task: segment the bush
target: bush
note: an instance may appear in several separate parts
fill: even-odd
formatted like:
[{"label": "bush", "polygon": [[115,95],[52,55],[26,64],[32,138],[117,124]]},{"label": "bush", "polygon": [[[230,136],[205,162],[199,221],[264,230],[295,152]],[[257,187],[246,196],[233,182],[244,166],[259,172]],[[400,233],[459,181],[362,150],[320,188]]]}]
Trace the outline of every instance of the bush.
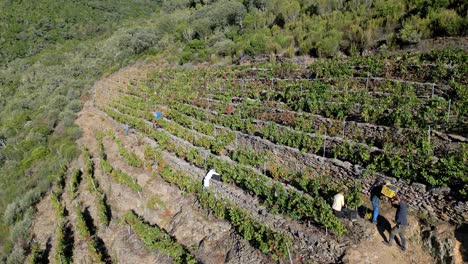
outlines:
[{"label": "bush", "polygon": [[131,50],[135,54],[139,54],[147,50],[151,47],[155,45],[157,41],[157,37],[155,33],[147,29],[139,29],[141,30],[136,30],[128,33],[124,35],[120,41],[119,46],[122,48]]},{"label": "bush", "polygon": [[6,263],[9,264],[23,264],[26,258],[25,251],[22,246],[16,245],[15,245],[14,249],[8,257]]},{"label": "bush", "polygon": [[15,202],[8,204],[8,205],[4,212],[3,217],[5,223],[10,225],[14,223],[17,216],[18,216],[19,212],[19,210],[17,202]]},{"label": "bush", "polygon": [[42,195],[41,192],[36,189],[35,189],[28,191],[24,196],[20,197],[14,202],[9,204],[6,209],[3,216],[4,222],[10,225],[11,225],[17,220],[24,211],[39,201]]},{"label": "bush", "polygon": [[215,53],[219,55],[226,56],[233,54],[235,47],[235,45],[233,41],[228,39],[225,39],[218,42],[217,42],[213,45],[213,49]]},{"label": "bush", "polygon": [[80,127],[76,126],[72,126],[68,128],[67,127],[66,133],[69,137],[70,135],[71,140],[75,140],[74,141],[82,137],[82,131]]},{"label": "bush", "polygon": [[411,24],[408,23],[404,25],[404,26],[400,31],[399,35],[398,36],[402,43],[407,44],[418,44],[421,39],[421,33],[419,33],[415,27]]},{"label": "bush", "polygon": [[337,51],[338,51],[340,46],[340,42],[342,38],[342,33],[336,30],[333,30],[327,33],[329,34],[317,42],[316,47],[317,52],[320,57],[329,57],[335,55]]},{"label": "bush", "polygon": [[65,127],[69,127],[73,125],[74,120],[76,119],[76,114],[69,110],[62,111],[59,115],[60,120],[62,120],[65,126]]},{"label": "bush", "polygon": [[70,161],[79,154],[79,149],[73,142],[69,141],[70,142],[62,143],[64,144],[60,146],[59,153],[60,153],[62,158],[68,161]]},{"label": "bush", "polygon": [[431,28],[434,36],[455,36],[459,35],[462,31],[464,22],[462,17],[460,17],[454,10],[442,9],[439,11],[434,11],[429,15],[431,22]]},{"label": "bush", "polygon": [[67,97],[71,100],[79,99],[80,97],[80,91],[77,89],[73,88],[69,88],[68,92],[67,93]]},{"label": "bush", "polygon": [[74,100],[72,101],[67,105],[67,109],[73,112],[75,112],[75,113],[80,111],[82,106],[81,107],[81,102],[78,100]]},{"label": "bush", "polygon": [[201,40],[195,39],[187,43],[182,53],[182,56],[179,63],[182,65],[188,62],[195,61],[199,62],[207,60],[207,48],[205,42]]},{"label": "bush", "polygon": [[25,215],[23,220],[16,223],[12,229],[10,235],[11,240],[16,244],[26,245],[28,241],[29,243],[30,237],[30,229],[32,225],[32,213],[30,213]]},{"label": "bush", "polygon": [[205,20],[206,26],[210,29],[214,29],[217,27],[221,27],[231,25],[238,25],[243,19],[245,15],[246,11],[245,7],[240,2],[234,1],[223,0],[217,2],[210,5],[206,5],[202,8],[199,9],[193,14],[192,19],[195,23],[200,20]]}]

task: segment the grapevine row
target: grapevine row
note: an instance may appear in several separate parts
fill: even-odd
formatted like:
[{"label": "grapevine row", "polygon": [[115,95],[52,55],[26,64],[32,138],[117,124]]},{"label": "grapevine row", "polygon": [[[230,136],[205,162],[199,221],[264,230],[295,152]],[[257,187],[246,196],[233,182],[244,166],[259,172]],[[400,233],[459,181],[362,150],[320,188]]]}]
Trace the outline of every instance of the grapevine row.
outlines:
[{"label": "grapevine row", "polygon": [[[269,178],[252,169],[223,160],[214,155],[210,155],[206,157],[206,165],[214,168],[223,175],[223,181],[229,183],[234,183],[244,189],[251,191],[265,202],[268,208],[280,207],[278,212],[285,214],[299,220],[312,220],[334,231],[339,235],[343,234],[345,230],[341,222],[332,213],[328,204],[320,197],[313,197],[307,194],[301,193],[292,189],[288,190],[280,184],[272,184]],[[149,125],[140,119],[124,115],[110,109],[104,109],[109,116],[122,123],[130,124],[143,133],[147,132],[149,136],[157,140],[162,147],[186,159],[198,166],[205,166],[203,155],[197,147],[186,148],[182,148],[171,142],[170,138],[164,131],[154,131],[154,129],[148,128]],[[281,197],[275,197],[275,193],[280,192],[286,194]],[[284,204],[282,200],[287,201]]]},{"label": "grapevine row", "polygon": [[109,207],[106,202],[106,195],[102,191],[98,183],[95,179],[94,174],[94,166],[91,155],[86,148],[84,152],[85,162],[85,176],[87,180],[88,184],[88,188],[89,192],[95,195],[96,206],[97,212],[97,216],[100,223],[105,227],[109,226],[110,218],[109,220],[110,211]]},{"label": "grapevine row", "polygon": [[[309,187],[314,185],[312,180],[310,176],[308,177],[302,173],[289,173],[289,175],[287,183],[303,191],[311,193],[315,188]],[[166,113],[169,117],[175,119],[176,122],[185,126],[192,125],[195,129],[199,128],[204,131],[206,127],[209,127],[209,124],[195,120],[188,120],[185,115],[179,114],[175,111],[167,110]],[[142,116],[143,113],[133,109],[120,107],[120,105],[112,104],[122,112],[132,115],[137,116]],[[191,142],[192,137],[186,135],[188,134],[183,132],[185,128],[179,128],[174,130],[180,132],[176,135],[180,138],[182,134],[185,140],[190,142],[196,144],[196,142]],[[260,157],[256,154],[252,154],[250,157],[243,159],[242,164],[253,165],[249,163],[256,159],[256,157]],[[171,132],[173,129],[170,128],[170,124],[166,121],[162,120],[157,122],[163,128]],[[323,190],[320,194],[323,198],[325,193],[330,193],[333,191],[337,191],[342,187],[336,187],[329,191],[323,192]],[[354,202],[352,201],[351,203],[359,205],[359,201]],[[356,188],[352,190],[360,191],[360,188]],[[232,158],[237,161],[241,161],[237,159],[233,156]],[[214,128],[211,133],[215,134]],[[282,177],[283,180],[288,178]],[[191,156],[195,155],[192,152]],[[239,153],[235,151],[234,154]],[[358,197],[355,194],[354,197]],[[203,138],[197,137],[199,139]]]},{"label": "grapevine row", "polygon": [[[267,227],[254,220],[245,212],[227,200],[219,200],[209,191],[203,190],[199,184],[192,180],[190,176],[181,171],[175,171],[170,168],[163,162],[161,152],[148,146],[145,150],[145,160],[158,160],[160,176],[169,183],[174,184],[185,191],[196,195],[200,204],[204,209],[212,211],[217,218],[229,220],[239,234],[266,253],[272,253],[275,257],[282,256],[286,253],[286,242],[290,242],[290,238],[282,234],[272,231]],[[182,261],[184,254],[181,247],[177,246],[175,252],[168,252],[164,243],[160,241],[161,230],[156,226],[152,227],[144,223],[142,219],[137,216],[132,212],[128,212],[124,217],[124,220],[131,225],[135,232],[145,243],[148,247],[159,249],[173,256],[178,263]],[[102,138],[97,137],[101,156],[105,156]],[[165,243],[172,243],[172,240],[170,240]],[[185,256],[185,261],[189,261]]]},{"label": "grapevine row", "polygon": [[50,196],[52,205],[55,209],[58,222],[55,233],[56,235],[56,239],[54,259],[55,259],[56,263],[71,263],[71,259],[65,254],[66,250],[70,245],[67,244],[66,233],[66,226],[67,222],[65,218],[65,209],[56,192],[52,191]]},{"label": "grapevine row", "polygon": [[[409,180],[417,180],[430,183],[432,185],[440,185],[449,184],[459,190],[463,196],[463,186],[467,184],[468,179],[463,176],[466,171],[464,157],[459,153],[452,154],[442,158],[434,164],[432,147],[424,140],[420,145],[408,146],[412,151],[392,149],[388,145],[383,151],[371,153],[371,149],[362,144],[357,144],[350,141],[342,141],[338,144],[330,145],[332,141],[328,140],[326,151],[327,156],[351,161],[356,164],[366,165],[368,169],[378,171]],[[254,124],[252,119],[243,119],[238,115],[216,115],[205,110],[168,100],[168,105],[173,108],[166,112],[171,116],[181,120],[182,115],[172,115],[174,109],[185,115],[190,115],[205,123],[206,121],[250,134],[255,134],[276,143],[296,148],[307,152],[311,151],[323,155],[323,137],[312,137],[305,133],[300,131],[281,129],[276,125],[271,123],[262,126],[258,122]],[[136,116],[151,118],[149,112],[141,112],[146,108],[144,103],[134,99],[130,109],[119,107],[118,109]],[[192,121],[184,120],[180,122],[184,124],[192,123],[196,129],[202,126]],[[155,120],[160,124],[165,127],[164,121]],[[130,97],[123,102],[131,103]],[[467,147],[463,143],[460,148]],[[460,152],[464,152],[462,148]]]},{"label": "grapevine row", "polygon": [[115,142],[117,144],[119,153],[124,159],[127,163],[129,165],[133,167],[141,168],[143,165],[143,161],[134,153],[126,149],[120,140],[121,139],[116,138],[114,134],[110,134],[111,140],[112,138]]},{"label": "grapevine row", "polygon": [[194,256],[192,256],[184,246],[179,243],[174,239],[165,231],[156,225],[150,225],[144,222],[144,220],[133,212],[134,211],[129,211],[123,216],[121,220],[130,226],[135,233],[145,244],[149,249],[155,249],[169,255],[174,259],[175,263],[192,264],[198,263]]},{"label": "grapevine row", "polygon": [[[176,185],[181,189],[187,192],[195,194],[202,208],[212,211],[214,216],[220,219],[226,219],[231,223],[236,231],[245,239],[264,253],[272,253],[275,258],[283,256],[287,253],[287,243],[291,244],[291,239],[289,236],[273,231],[266,226],[252,218],[248,213],[244,211],[228,200],[224,199],[219,199],[210,191],[202,188],[200,184],[194,181],[191,176],[182,171],[177,171],[164,164],[159,175],[168,182]],[[163,163],[160,159],[159,163]]]},{"label": "grapevine row", "polygon": [[86,223],[83,213],[81,210],[79,204],[75,205],[76,221],[76,231],[80,238],[86,242],[89,254],[91,255],[93,259],[93,263],[105,263],[104,255],[102,254],[98,248],[98,245],[96,239],[91,234]]}]

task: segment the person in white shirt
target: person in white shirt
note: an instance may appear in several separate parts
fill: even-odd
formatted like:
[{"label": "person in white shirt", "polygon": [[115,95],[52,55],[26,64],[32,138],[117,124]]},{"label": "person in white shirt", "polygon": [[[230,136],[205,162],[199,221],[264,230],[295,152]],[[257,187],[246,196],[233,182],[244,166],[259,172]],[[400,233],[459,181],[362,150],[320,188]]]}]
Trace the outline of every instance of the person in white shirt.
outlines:
[{"label": "person in white shirt", "polygon": [[219,174],[213,169],[211,169],[204,178],[203,181],[203,188],[205,189],[209,187],[210,183],[210,181],[213,175],[219,175],[217,176],[221,175]]},{"label": "person in white shirt", "polygon": [[343,210],[342,210],[345,205],[344,195],[345,191],[343,190],[342,190],[337,194],[335,195],[333,199],[334,199],[332,207],[333,213],[334,211],[335,216],[340,217],[346,217],[346,216]]}]

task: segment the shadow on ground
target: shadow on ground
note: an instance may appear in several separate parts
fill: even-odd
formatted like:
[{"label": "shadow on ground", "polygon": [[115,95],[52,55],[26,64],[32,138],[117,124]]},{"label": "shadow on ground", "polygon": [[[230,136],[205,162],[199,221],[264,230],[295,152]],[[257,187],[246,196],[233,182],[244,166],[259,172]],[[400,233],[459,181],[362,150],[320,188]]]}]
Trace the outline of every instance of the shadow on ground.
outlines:
[{"label": "shadow on ground", "polygon": [[468,263],[468,224],[465,223],[463,224],[455,230],[455,237],[461,244],[459,253],[461,254],[462,260],[464,263]]}]

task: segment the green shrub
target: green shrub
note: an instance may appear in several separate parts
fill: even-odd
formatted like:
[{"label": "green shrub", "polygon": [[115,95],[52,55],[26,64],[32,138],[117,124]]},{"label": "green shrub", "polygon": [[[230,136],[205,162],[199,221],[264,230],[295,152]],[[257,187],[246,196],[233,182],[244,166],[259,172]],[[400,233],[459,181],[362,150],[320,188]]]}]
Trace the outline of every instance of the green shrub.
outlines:
[{"label": "green shrub", "polygon": [[26,245],[30,240],[31,235],[30,233],[30,229],[32,225],[32,215],[30,212],[29,214],[25,214],[25,215],[21,221],[16,222],[11,231],[10,235],[11,239],[15,244]]},{"label": "green shrub", "polygon": [[25,196],[20,197],[14,202],[8,205],[5,211],[4,210],[3,218],[6,224],[12,225],[26,210],[39,201],[42,196],[41,192],[37,189],[32,189],[34,190],[30,190],[23,195]]},{"label": "green shrub", "polygon": [[152,29],[139,29],[131,31],[124,35],[124,36],[120,41],[119,46],[123,49],[129,49],[134,54],[139,54],[147,50],[156,44],[157,38],[156,34],[154,33]]},{"label": "green shrub", "polygon": [[434,36],[456,36],[460,34],[463,29],[464,23],[464,19],[457,14],[456,11],[448,9],[441,9],[439,10],[435,10],[431,12],[429,16],[431,21],[431,25],[430,26],[433,32]]},{"label": "green shrub", "polygon": [[80,111],[81,109],[81,101],[79,100],[72,100],[67,106],[66,108],[71,111],[75,113]]},{"label": "green shrub", "polygon": [[70,126],[72,127],[68,127],[66,131],[66,134],[70,136],[71,140],[75,141],[76,140],[82,137],[82,131],[80,127],[76,126]]},{"label": "green shrub", "polygon": [[411,24],[408,23],[404,25],[404,27],[400,30],[399,34],[399,38],[403,43],[410,44],[418,44],[421,39],[421,33],[419,33],[415,27]]},{"label": "green shrub", "polygon": [[6,263],[9,264],[23,264],[26,258],[26,253],[22,246],[16,245],[15,246],[13,249],[13,250],[8,257]]},{"label": "green shrub", "polygon": [[63,121],[65,127],[69,127],[73,125],[73,123],[76,118],[76,114],[73,112],[69,110],[62,111],[59,115],[60,120]]}]

